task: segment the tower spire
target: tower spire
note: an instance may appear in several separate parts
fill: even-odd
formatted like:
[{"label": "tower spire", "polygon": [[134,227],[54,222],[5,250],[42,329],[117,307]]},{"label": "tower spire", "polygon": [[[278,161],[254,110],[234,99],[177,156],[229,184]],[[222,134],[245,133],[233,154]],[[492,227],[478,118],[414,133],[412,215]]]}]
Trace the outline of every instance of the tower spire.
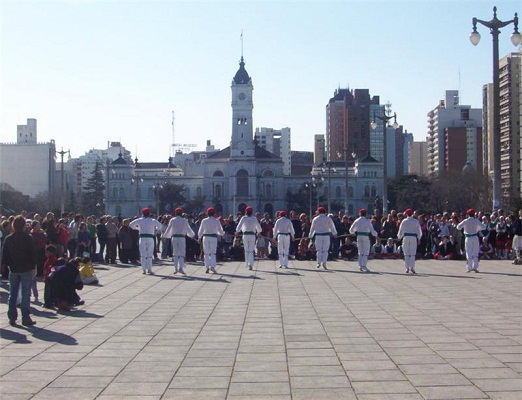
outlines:
[{"label": "tower spire", "polygon": [[241,45],[241,60],[243,60],[243,31],[242,29],[240,37]]}]

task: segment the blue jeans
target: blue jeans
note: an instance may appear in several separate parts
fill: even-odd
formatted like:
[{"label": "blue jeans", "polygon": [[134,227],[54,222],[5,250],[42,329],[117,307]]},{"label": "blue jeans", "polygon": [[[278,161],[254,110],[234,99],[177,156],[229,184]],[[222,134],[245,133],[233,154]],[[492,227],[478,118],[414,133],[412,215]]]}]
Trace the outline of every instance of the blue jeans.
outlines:
[{"label": "blue jeans", "polygon": [[22,320],[26,320],[30,319],[30,297],[34,271],[19,273],[10,271],[9,278],[9,288],[8,311],[8,319],[16,322],[18,315],[16,303],[20,285],[21,285],[21,292],[22,296],[21,301],[21,308]]}]

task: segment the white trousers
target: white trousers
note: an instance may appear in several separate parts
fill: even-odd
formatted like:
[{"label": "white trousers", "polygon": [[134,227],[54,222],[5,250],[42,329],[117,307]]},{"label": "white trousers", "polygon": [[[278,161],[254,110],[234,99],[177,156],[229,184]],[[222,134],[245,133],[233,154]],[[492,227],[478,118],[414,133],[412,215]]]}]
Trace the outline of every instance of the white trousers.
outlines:
[{"label": "white trousers", "polygon": [[254,255],[256,240],[256,236],[251,234],[243,234],[242,238],[244,247],[246,265],[249,267],[253,267],[254,263]]},{"label": "white trousers", "polygon": [[142,237],[140,239],[139,245],[141,264],[143,271],[151,271],[152,269],[153,252],[154,246],[154,238]]},{"label": "white trousers", "polygon": [[324,264],[327,262],[329,246],[330,246],[330,236],[328,235],[316,235],[315,238],[315,245],[317,253],[316,255],[318,264]]},{"label": "white trousers", "polygon": [[358,253],[358,258],[359,266],[362,267],[366,268],[366,266],[371,245],[370,244],[370,240],[368,236],[357,235],[357,239]]},{"label": "white trousers", "polygon": [[184,271],[185,266],[186,246],[186,241],[185,237],[172,237],[172,244],[173,260],[175,271]]},{"label": "white trousers", "polygon": [[479,239],[476,235],[471,237],[466,237],[465,242],[465,247],[467,263],[467,270],[470,271],[474,269],[478,270],[479,262],[479,254],[480,244]]},{"label": "white trousers", "polygon": [[284,235],[280,234],[277,238],[278,242],[278,248],[279,262],[281,266],[287,267],[288,265],[288,258],[290,243],[290,235]]},{"label": "white trousers", "polygon": [[217,242],[217,238],[215,237],[204,236],[202,240],[204,256],[204,263],[206,268],[216,268],[216,256]]},{"label": "white trousers", "polygon": [[405,265],[406,269],[410,270],[415,271],[415,259],[417,247],[417,238],[412,236],[405,236],[402,243],[404,255]]}]

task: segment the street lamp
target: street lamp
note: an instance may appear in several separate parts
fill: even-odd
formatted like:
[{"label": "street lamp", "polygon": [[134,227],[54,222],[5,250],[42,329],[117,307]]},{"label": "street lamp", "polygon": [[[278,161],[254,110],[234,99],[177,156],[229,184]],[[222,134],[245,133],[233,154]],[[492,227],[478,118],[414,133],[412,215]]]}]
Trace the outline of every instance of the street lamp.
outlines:
[{"label": "street lamp", "polygon": [[140,215],[141,211],[140,206],[140,193],[139,184],[145,181],[144,180],[139,174],[137,174],[131,177],[131,184],[136,184],[136,197],[137,209],[138,211],[136,215]]},{"label": "street lamp", "polygon": [[68,153],[70,156],[70,150],[66,151],[64,151],[62,146],[62,150],[55,152],[61,156],[61,185],[60,202],[61,216],[64,212],[65,208],[65,193],[64,188],[65,190],[64,181],[64,155]]},{"label": "street lamp", "polygon": [[493,11],[494,15],[492,21],[484,21],[474,17],[472,20],[473,26],[473,30],[470,36],[470,41],[474,46],[478,45],[481,37],[477,30],[477,22],[490,29],[493,40],[493,133],[492,137],[493,143],[493,163],[494,167],[493,172],[493,211],[501,207],[502,194],[501,183],[501,161],[500,114],[499,63],[499,56],[498,39],[500,31],[499,29],[513,23],[514,25],[514,31],[510,38],[514,46],[518,46],[522,41],[522,37],[518,30],[518,16],[516,12],[513,20],[502,22],[497,17],[497,8],[494,6]]},{"label": "street lamp", "polygon": [[394,119],[393,128],[397,129],[398,125],[396,121],[396,112],[392,115],[387,115],[385,110],[382,116],[373,114],[373,120],[371,123],[371,128],[375,130],[377,127],[376,119],[382,120],[383,124],[383,216],[386,216],[388,212],[388,207],[387,184],[387,139],[386,130],[389,120]]},{"label": "street lamp", "polygon": [[[337,154],[338,158],[342,158],[342,157],[344,153],[345,169],[345,192],[344,209],[344,213],[347,214],[348,212],[348,156],[349,152],[348,148],[347,148],[337,152]],[[353,155],[355,153],[352,153],[352,157]]]},{"label": "street lamp", "polygon": [[156,183],[151,187],[154,189],[156,198],[156,215],[157,217],[160,215],[159,204],[159,194],[160,190],[164,187],[162,183]]},{"label": "street lamp", "polygon": [[331,165],[331,161],[327,161],[324,157],[322,165],[321,170],[323,173],[327,171],[328,173],[327,178],[328,176],[328,192],[327,205],[328,213],[331,213],[331,174],[332,170],[335,174],[337,172],[336,167],[332,168]]}]

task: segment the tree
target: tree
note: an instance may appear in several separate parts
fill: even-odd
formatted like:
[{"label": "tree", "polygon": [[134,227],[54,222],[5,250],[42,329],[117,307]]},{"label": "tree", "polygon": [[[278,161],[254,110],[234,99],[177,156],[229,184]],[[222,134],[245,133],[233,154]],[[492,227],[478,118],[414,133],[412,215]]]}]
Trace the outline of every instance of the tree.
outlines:
[{"label": "tree", "polygon": [[165,183],[159,191],[159,210],[157,211],[158,215],[162,213],[161,210],[172,212],[174,208],[186,204],[186,199],[183,194],[185,190],[185,186],[177,184],[169,183]]},{"label": "tree", "polygon": [[186,201],[185,206],[186,204],[186,212],[194,215],[199,213],[203,211],[206,199],[206,196],[196,196],[194,199]]},{"label": "tree", "polygon": [[288,189],[285,197],[286,207],[289,210],[293,210],[299,213],[303,212],[308,213],[310,212],[309,207],[309,203],[307,199],[309,199],[309,193],[307,188],[303,184],[296,193],[293,193],[291,189]]},{"label": "tree", "polygon": [[81,201],[82,205],[82,213],[85,215],[95,215],[100,212],[105,213],[103,205],[104,204],[105,186],[105,182],[103,172],[103,167],[101,162],[97,161],[91,176],[82,188],[83,190]]}]

